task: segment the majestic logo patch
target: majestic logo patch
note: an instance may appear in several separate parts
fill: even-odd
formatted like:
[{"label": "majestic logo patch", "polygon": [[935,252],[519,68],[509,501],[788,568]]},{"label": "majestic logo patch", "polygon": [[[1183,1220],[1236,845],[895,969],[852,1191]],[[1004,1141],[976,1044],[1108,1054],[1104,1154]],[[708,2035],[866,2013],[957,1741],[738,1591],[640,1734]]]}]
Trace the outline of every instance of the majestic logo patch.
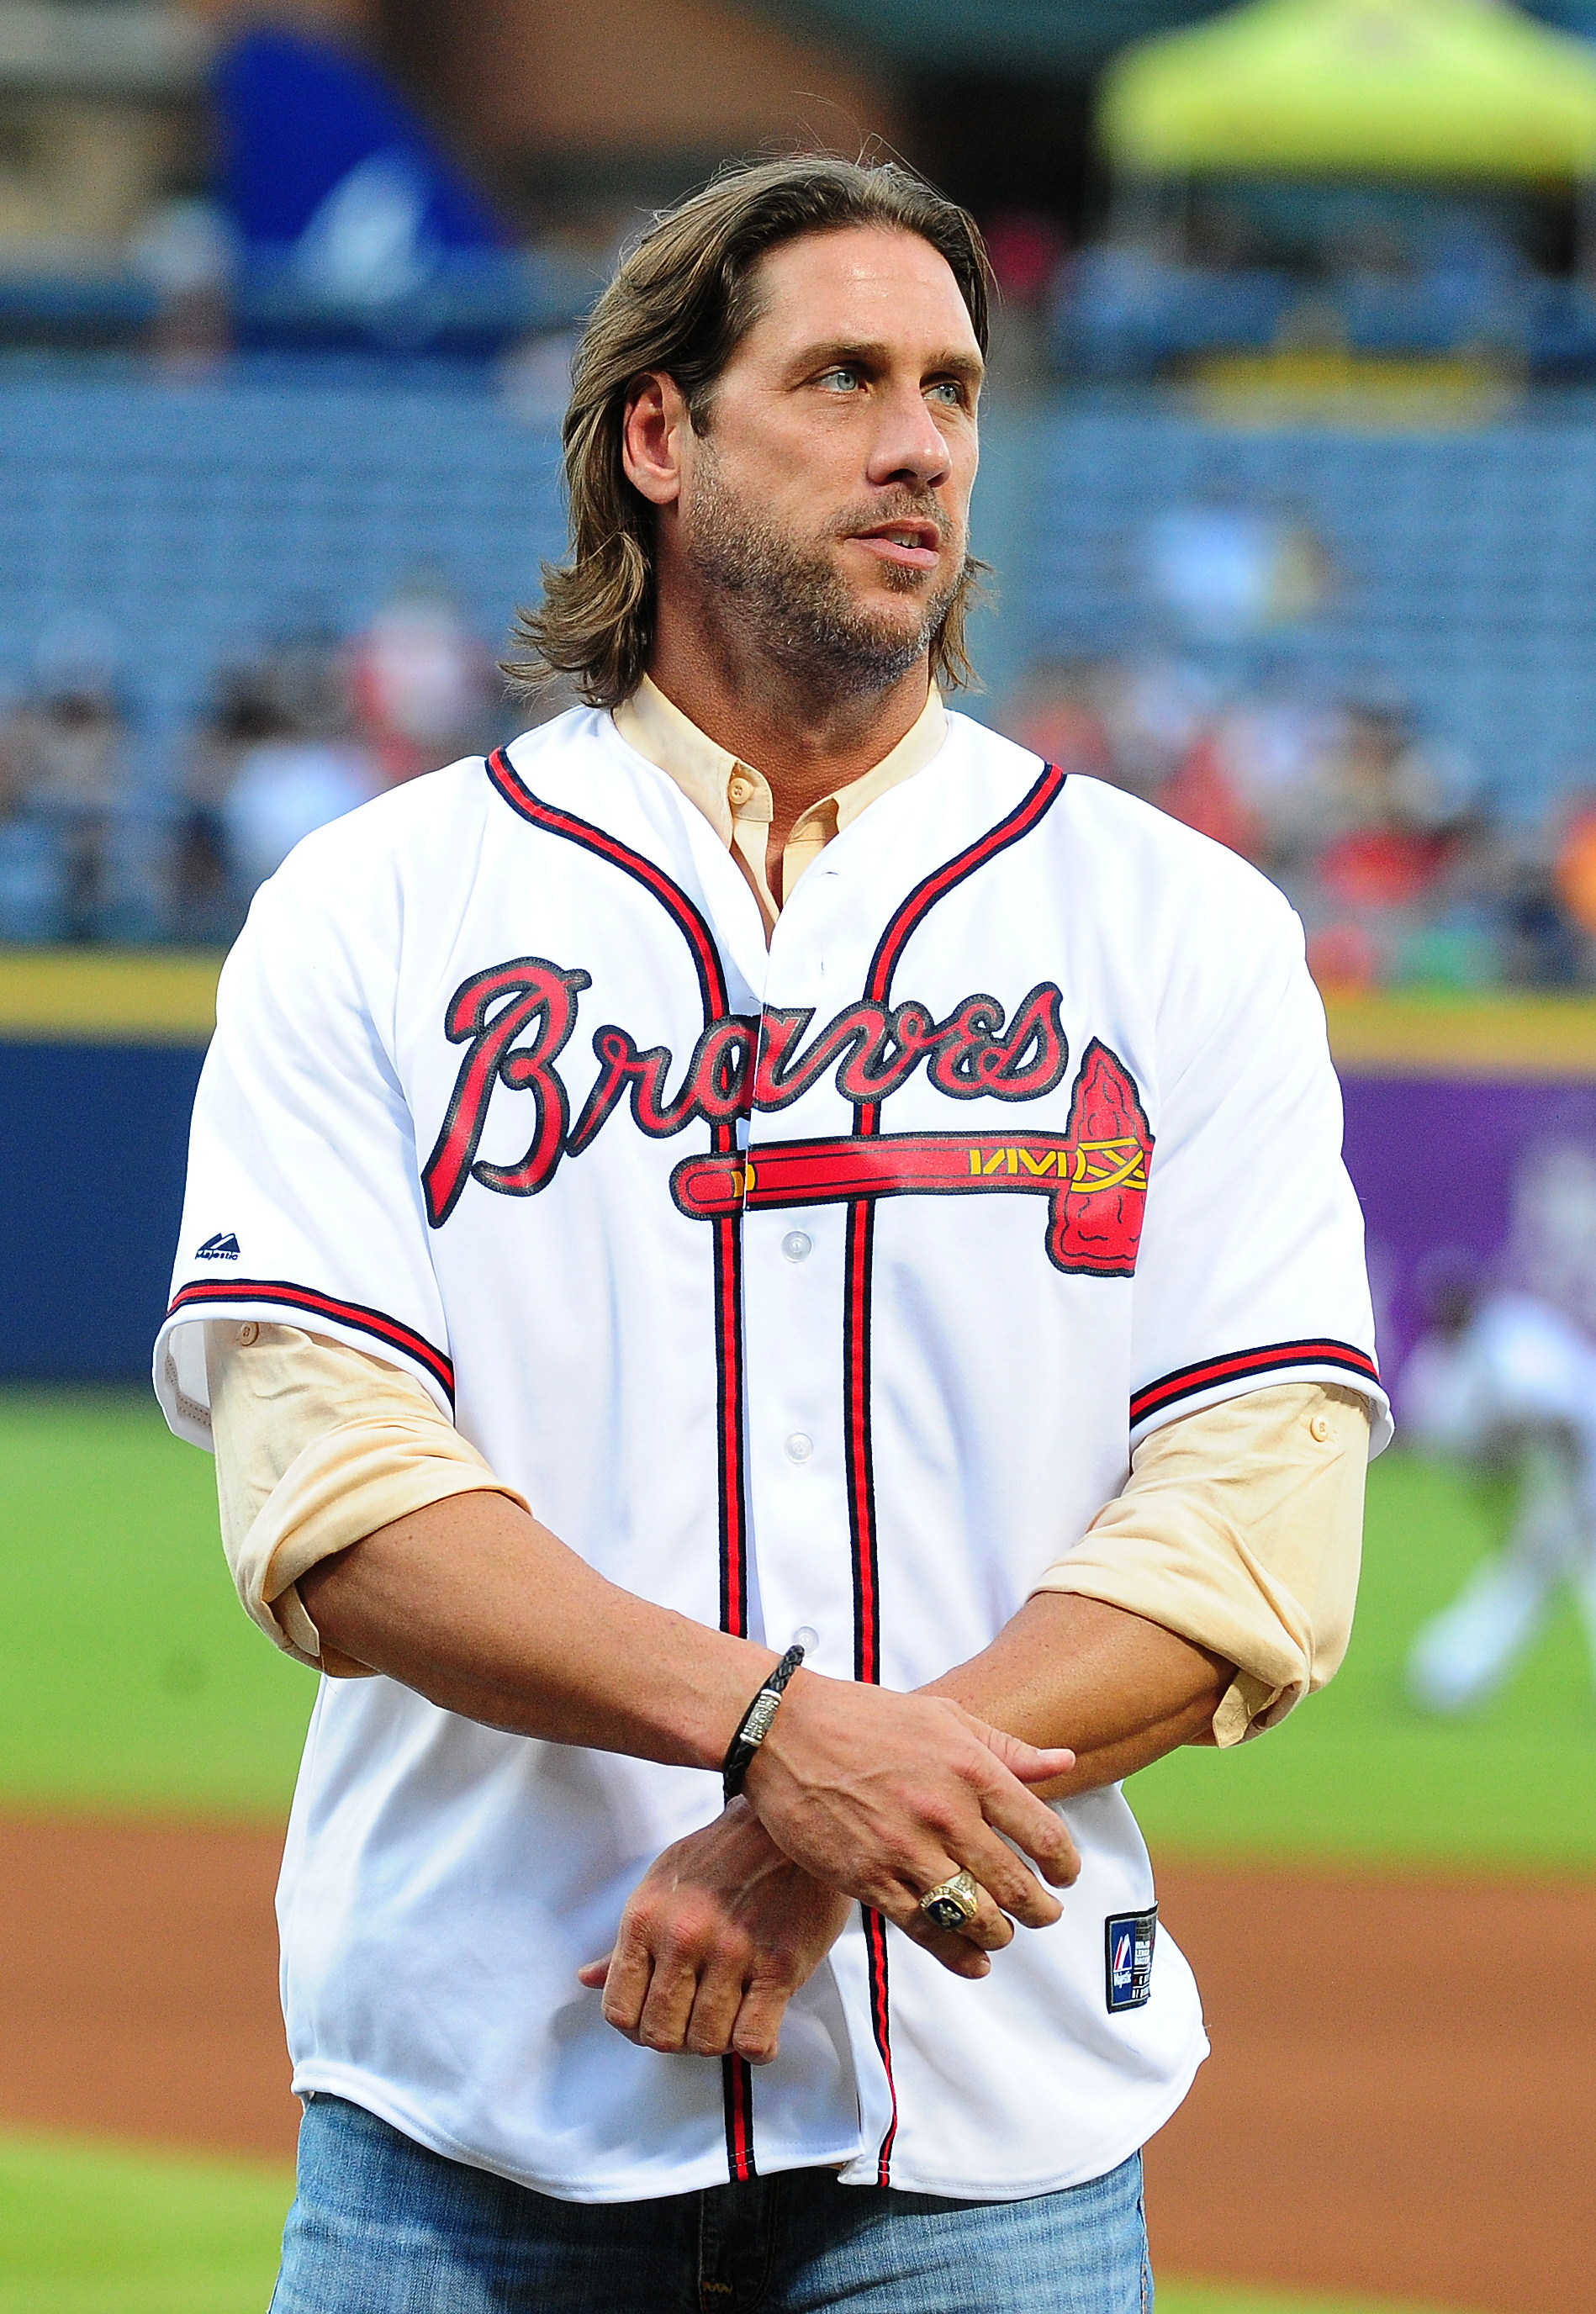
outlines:
[{"label": "majestic logo patch", "polygon": [[[788,1108],[830,1071],[843,1100],[875,1111],[924,1064],[929,1082],[950,1100],[1035,1101],[1060,1085],[1070,1062],[1057,985],[1040,983],[1022,999],[1010,1020],[996,997],[972,994],[939,1020],[920,1002],[851,1003],[812,1036],[812,1010],[770,1008],[760,1017],[715,1020],[700,1034],[679,1087],[668,1091],[674,1055],[663,1045],[641,1048],[625,1029],[602,1025],[591,1039],[600,1072],[573,1125],[567,1090],[554,1064],[573,1034],[588,973],[524,958],[474,975],[456,990],[445,1012],[445,1036],[466,1047],[444,1125],[422,1175],[430,1224],[442,1226],[471,1179],[503,1195],[531,1196],[548,1185],[563,1158],[580,1156],[624,1101],[638,1129],[653,1139]],[[675,1169],[670,1186],[679,1210],[697,1219],[721,1220],[742,1210],[910,1195],[1032,1192],[1048,1198],[1047,1255],[1066,1274],[1125,1277],[1134,1274],[1153,1141],[1133,1079],[1105,1044],[1090,1041],[1074,1081],[1066,1133],[990,1135],[970,1133],[873,1134],[755,1145],[753,1152],[687,1158]],[[531,1134],[523,1157],[507,1166],[477,1156],[495,1089],[532,1095]]]},{"label": "majestic logo patch", "polygon": [[1106,1922],[1106,1995],[1107,2010],[1112,2014],[1147,2005],[1151,1993],[1151,1978],[1157,1925],[1157,1903],[1147,1911],[1108,1917]]},{"label": "majestic logo patch", "polygon": [[194,1259],[210,1260],[235,1260],[239,1259],[241,1250],[236,1235],[232,1232],[216,1232],[197,1248]]}]

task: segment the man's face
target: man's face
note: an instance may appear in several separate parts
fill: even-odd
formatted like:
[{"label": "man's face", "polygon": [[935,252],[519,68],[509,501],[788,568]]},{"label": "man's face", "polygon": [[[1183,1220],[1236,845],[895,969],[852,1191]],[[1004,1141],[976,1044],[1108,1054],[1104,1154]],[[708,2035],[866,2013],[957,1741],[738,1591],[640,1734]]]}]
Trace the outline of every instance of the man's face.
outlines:
[{"label": "man's face", "polygon": [[940,255],[914,234],[876,228],[851,228],[788,243],[763,261],[755,280],[762,312],[716,384],[701,433],[689,430],[683,442],[677,539],[683,563],[731,621],[753,631],[765,649],[834,686],[870,688],[899,679],[923,654],[960,586],[966,555],[969,500],[978,459],[976,408],[982,355],[955,276]]}]

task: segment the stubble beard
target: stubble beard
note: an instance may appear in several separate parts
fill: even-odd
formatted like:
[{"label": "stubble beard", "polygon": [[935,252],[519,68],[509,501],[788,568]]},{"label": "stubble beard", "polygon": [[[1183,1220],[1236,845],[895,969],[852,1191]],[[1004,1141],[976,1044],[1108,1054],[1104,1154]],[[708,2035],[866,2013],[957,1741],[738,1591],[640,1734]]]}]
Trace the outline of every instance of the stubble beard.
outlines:
[{"label": "stubble beard", "polygon": [[886,562],[881,567],[886,592],[921,598],[919,620],[910,624],[872,609],[852,593],[833,558],[836,540],[895,519],[933,522],[945,539],[950,527],[947,511],[930,493],[919,500],[909,491],[847,511],[823,535],[807,540],[780,528],[727,486],[712,455],[701,461],[691,527],[683,540],[683,558],[725,627],[735,631],[806,691],[833,698],[887,691],[925,657],[965,583],[965,555],[960,552],[953,574],[927,592],[928,574]]}]

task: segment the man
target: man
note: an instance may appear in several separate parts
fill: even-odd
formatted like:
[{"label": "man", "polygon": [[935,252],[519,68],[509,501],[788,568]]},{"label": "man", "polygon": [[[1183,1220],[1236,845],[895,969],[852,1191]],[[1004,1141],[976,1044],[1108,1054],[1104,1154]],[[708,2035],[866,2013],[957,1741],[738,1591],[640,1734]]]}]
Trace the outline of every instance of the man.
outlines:
[{"label": "man", "polygon": [[1449,1259],[1429,1294],[1433,1326],[1415,1347],[1400,1379],[1403,1415],[1417,1444],[1435,1453],[1515,1474],[1519,1497],[1507,1541],[1473,1571],[1458,1598],[1425,1621],[1414,1639],[1407,1664],[1408,1690],[1421,1708],[1442,1714],[1462,1714],[1485,1703],[1502,1686],[1531,1644],[1563,1585],[1571,1589],[1596,1656],[1596,1347],[1580,1326],[1545,1299],[1524,1290],[1487,1291],[1473,1266]]},{"label": "man", "polygon": [[1338,1161],[1339,1103],[1294,918],[1246,865],[1104,786],[1072,781],[944,710],[938,686],[961,678],[987,276],[969,218],[900,170],[798,159],[733,172],[658,223],[622,266],[585,332],[565,433],[575,552],[525,626],[530,681],[562,673],[591,701],[494,755],[419,782],[307,842],[262,894],[227,971],[196,1119],[181,1256],[156,1374],[173,1425],[217,1452],[224,1532],[244,1603],[272,1637],[324,1671],[283,1870],[284,1993],[304,2124],[278,2314],[346,2307],[1138,2309],[1148,2298],[1138,2149],[1177,2106],[1206,2046],[1190,1972],[1157,1928],[1149,1861],[1117,1780],[1181,1742],[1236,1742],[1330,1675],[1346,1642],[1375,1371],[1357,1211]]}]

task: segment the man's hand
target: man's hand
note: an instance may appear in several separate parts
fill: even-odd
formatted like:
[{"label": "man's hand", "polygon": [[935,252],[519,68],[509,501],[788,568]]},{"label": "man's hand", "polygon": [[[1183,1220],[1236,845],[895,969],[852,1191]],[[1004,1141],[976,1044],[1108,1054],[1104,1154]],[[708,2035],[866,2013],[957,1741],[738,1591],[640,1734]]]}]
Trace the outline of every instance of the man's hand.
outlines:
[{"label": "man's hand", "polygon": [[[1000,1908],[1027,1927],[1042,1928],[1059,1919],[1062,1907],[1023,1861],[1028,1854],[1047,1881],[1066,1887],[1079,1876],[1080,1860],[1063,1822],[1024,1787],[1064,1776],[1075,1762],[1068,1749],[1041,1750],[999,1730],[947,1698],[903,1694],[798,1672],[745,1780],[746,1797],[775,1844],[813,1877],[853,1894],[923,1943],[920,1898],[964,1867]],[[979,1942],[996,1943],[990,1913],[983,1908]]]},{"label": "man's hand", "polygon": [[[504,1496],[475,1491],[408,1515],[308,1571],[300,1595],[325,1642],[353,1661],[406,1683],[441,1708],[519,1735],[715,1771],[756,1686],[779,1660],[773,1650],[710,1629],[615,1587]],[[1072,1752],[1035,1750],[946,1696],[906,1695],[800,1670],[746,1779],[749,1801],[779,1847],[816,1880],[873,1906],[913,1935],[921,1896],[966,1866],[1002,1910],[1030,1927],[1056,1920],[1060,1908],[1007,1841],[1034,1859],[1045,1879],[1067,1886],[1080,1868],[1063,1824],[1025,1788],[1069,1773]]]},{"label": "man's hand", "polygon": [[715,1823],[666,1849],[628,1900],[613,1952],[578,1970],[581,1983],[603,1991],[604,2019],[634,2044],[657,2051],[715,2057],[735,2052],[754,2063],[768,2063],[777,2053],[780,2026],[789,2000],[821,1963],[849,1919],[851,1901],[811,1879],[774,1846],[746,1804],[736,1799]]},{"label": "man's hand", "polygon": [[[612,1953],[578,1971],[580,1983],[603,1993],[604,2019],[633,2043],[654,2050],[715,2057],[734,2052],[760,2065],[776,2056],[781,2024],[790,1998],[816,1969],[849,1920],[852,1902],[812,1879],[777,1848],[746,1802],[738,1798],[710,1826],[676,1843],[657,1859],[628,1902]],[[917,1911],[907,1932],[953,1973],[975,1980],[990,1973],[986,1953],[1012,1940],[1012,1925],[986,1898],[980,1915],[962,1934],[938,1930]]]}]

